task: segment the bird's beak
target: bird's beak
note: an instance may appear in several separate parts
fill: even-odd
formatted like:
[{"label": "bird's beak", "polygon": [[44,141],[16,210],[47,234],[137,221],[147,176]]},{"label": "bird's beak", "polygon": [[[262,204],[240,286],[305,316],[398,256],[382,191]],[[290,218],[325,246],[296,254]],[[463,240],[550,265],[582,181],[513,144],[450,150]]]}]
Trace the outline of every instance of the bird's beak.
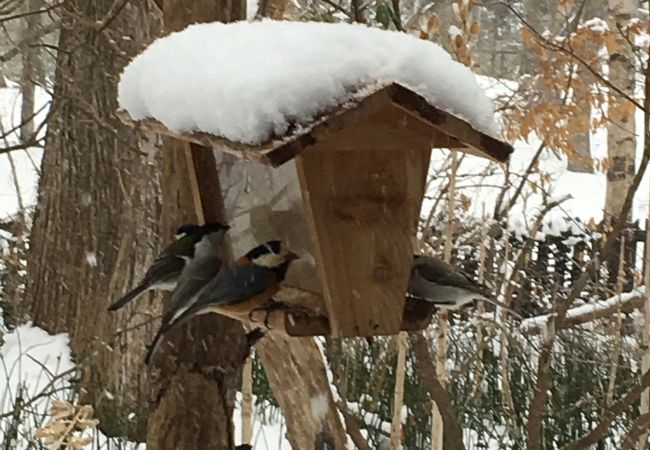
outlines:
[{"label": "bird's beak", "polygon": [[289,261],[291,261],[296,260],[300,258],[296,253],[289,251],[286,256],[286,260]]}]

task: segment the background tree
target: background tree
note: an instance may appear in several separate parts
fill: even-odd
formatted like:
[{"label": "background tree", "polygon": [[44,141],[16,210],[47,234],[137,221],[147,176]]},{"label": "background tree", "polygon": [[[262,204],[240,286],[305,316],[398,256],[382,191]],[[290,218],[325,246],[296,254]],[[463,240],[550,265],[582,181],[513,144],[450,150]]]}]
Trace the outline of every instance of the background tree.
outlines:
[{"label": "background tree", "polygon": [[[104,433],[143,439],[147,414],[145,405],[150,397],[151,382],[146,371],[140,370],[146,327],[124,331],[129,323],[125,315],[117,316],[106,311],[107,304],[134,282],[154,254],[159,242],[158,219],[160,213],[159,192],[159,159],[154,149],[140,150],[138,133],[124,126],[115,117],[118,70],[156,34],[156,17],[148,2],[122,2],[121,6],[110,0],[68,1],[57,10],[61,21],[53,94],[39,185],[39,191],[27,258],[28,278],[23,299],[14,299],[18,320],[30,320],[52,333],[67,332],[81,372],[80,391],[83,403],[94,404]],[[146,298],[136,309],[136,315],[148,317]],[[136,416],[132,422],[127,419],[133,412]]]}]

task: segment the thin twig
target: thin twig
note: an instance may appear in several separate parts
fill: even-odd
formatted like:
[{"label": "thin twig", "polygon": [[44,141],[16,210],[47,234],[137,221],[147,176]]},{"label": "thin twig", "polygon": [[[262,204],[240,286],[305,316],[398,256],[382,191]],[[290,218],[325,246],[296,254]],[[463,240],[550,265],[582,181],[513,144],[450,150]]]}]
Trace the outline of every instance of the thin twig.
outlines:
[{"label": "thin twig", "polygon": [[640,383],[633,387],[626,395],[603,412],[601,421],[592,431],[582,438],[567,445],[561,450],[580,450],[588,447],[598,442],[601,438],[609,429],[610,425],[614,420],[618,416],[625,411],[640,397],[642,393],[650,384],[650,371],[648,371],[640,378]]},{"label": "thin twig", "polygon": [[600,73],[594,69],[590,63],[582,58],[570,49],[557,44],[546,38],[525,19],[522,14],[517,11],[512,4],[502,1],[498,1],[490,4],[500,5],[511,11],[524,26],[529,29],[538,41],[542,42],[551,50],[555,50],[571,57],[592,74],[597,79],[615,92],[623,98],[629,101],[635,106],[645,112],[647,110],[645,106],[640,103],[606,78]]}]

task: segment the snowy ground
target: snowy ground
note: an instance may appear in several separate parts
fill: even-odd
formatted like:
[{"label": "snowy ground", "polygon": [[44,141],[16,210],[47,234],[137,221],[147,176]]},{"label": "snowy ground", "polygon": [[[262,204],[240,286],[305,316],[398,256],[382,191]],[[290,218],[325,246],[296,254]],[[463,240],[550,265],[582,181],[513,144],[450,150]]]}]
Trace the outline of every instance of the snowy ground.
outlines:
[{"label": "snowy ground", "polygon": [[[16,169],[20,194],[26,206],[34,204],[36,200],[38,176],[37,169],[40,165],[42,153],[40,149],[17,150],[11,153]],[[21,103],[20,92],[16,84],[6,81],[9,87],[0,89],[0,136],[10,134],[3,139],[0,138],[0,148],[19,143],[17,133],[8,133],[20,123],[20,115]],[[0,155],[0,206],[0,222],[16,212],[19,203],[8,154]],[[49,96],[42,90],[38,88],[36,98],[36,110],[42,108],[49,100]],[[44,118],[47,111],[43,110],[36,117],[36,123],[40,123]]]},{"label": "snowy ground", "polygon": [[[73,363],[67,334],[50,335],[40,328],[27,324],[3,335],[4,342],[0,347],[0,416],[15,411],[18,401],[27,402],[18,431],[18,437],[11,447],[20,450],[29,448],[29,442],[35,442],[33,433],[36,428],[49,420],[47,416],[52,399],[73,401],[73,392],[70,388],[69,380],[75,376]],[[256,415],[254,422],[253,440],[256,450],[291,450],[290,445],[284,437],[285,430],[283,421],[279,415],[265,418]],[[93,437],[93,444],[86,446],[88,450],[100,450],[114,448],[115,442],[109,440],[98,431],[87,434]],[[12,414],[7,417],[0,417],[0,443],[8,439],[7,432],[13,423]],[[240,394],[233,417],[235,428],[236,443],[239,443],[241,434],[241,410],[239,406]],[[144,450],[146,446],[120,441],[120,449]]]}]

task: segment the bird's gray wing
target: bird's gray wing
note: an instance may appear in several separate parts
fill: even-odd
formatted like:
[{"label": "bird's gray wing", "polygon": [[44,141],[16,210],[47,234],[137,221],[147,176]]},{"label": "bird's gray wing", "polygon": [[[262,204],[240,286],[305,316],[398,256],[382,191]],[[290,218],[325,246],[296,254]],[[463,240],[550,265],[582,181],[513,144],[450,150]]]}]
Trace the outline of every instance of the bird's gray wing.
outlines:
[{"label": "bird's gray wing", "polygon": [[245,301],[264,292],[273,280],[274,275],[272,271],[266,268],[253,265],[234,265],[223,269],[220,273],[205,286],[198,298],[196,302],[197,308],[229,304],[233,304]]},{"label": "bird's gray wing", "polygon": [[186,265],[173,292],[169,307],[163,318],[157,333],[148,349],[145,359],[145,363],[148,364],[166,333],[173,328],[190,319],[194,314],[196,302],[199,295],[206,286],[217,277],[222,266],[221,259],[216,255],[211,255],[206,257],[192,260]]},{"label": "bird's gray wing", "polygon": [[191,235],[185,235],[169,243],[161,252],[157,259],[162,259],[171,256],[177,256],[192,257],[194,253],[194,247],[196,243],[195,241],[195,237]]},{"label": "bird's gray wing", "polygon": [[167,256],[163,258],[161,256],[155,260],[149,268],[144,276],[143,281],[150,285],[159,282],[164,282],[170,279],[178,277],[183,269],[185,262],[181,257]]},{"label": "bird's gray wing", "polygon": [[489,290],[480,284],[474,281],[466,274],[439,258],[431,256],[421,256],[415,259],[413,270],[417,271],[418,275],[427,281],[441,285],[462,288],[484,296],[490,296]]},{"label": "bird's gray wing", "polygon": [[215,254],[199,259],[194,259],[188,263],[180,276],[176,287],[173,292],[170,302],[169,311],[174,311],[176,317],[194,304],[199,294],[218,274],[222,265],[221,259]]}]

